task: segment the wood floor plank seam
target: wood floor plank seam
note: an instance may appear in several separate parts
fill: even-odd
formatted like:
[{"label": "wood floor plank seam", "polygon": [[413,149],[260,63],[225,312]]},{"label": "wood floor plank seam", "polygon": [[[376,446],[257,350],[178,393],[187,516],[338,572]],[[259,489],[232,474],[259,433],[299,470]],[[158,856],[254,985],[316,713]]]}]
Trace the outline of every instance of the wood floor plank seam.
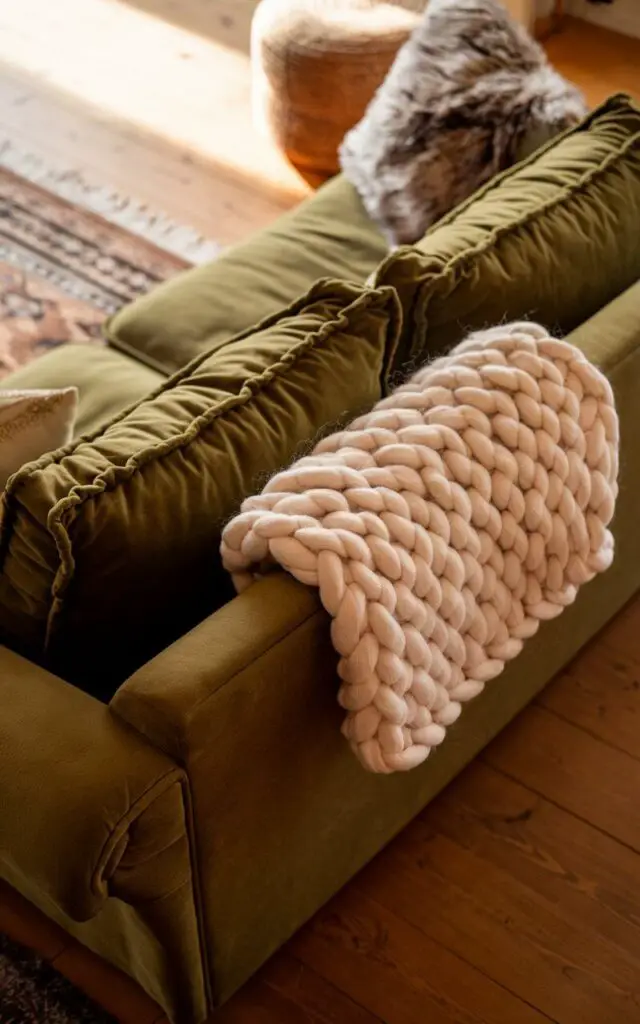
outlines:
[{"label": "wood floor plank seam", "polygon": [[[431,884],[446,886],[450,882],[451,901],[456,919],[460,921],[461,940],[468,943],[469,954],[465,954],[458,945],[452,945],[429,927],[429,915],[424,916],[425,925],[418,918],[406,913],[406,907],[401,911],[403,919],[449,952],[469,963],[491,980],[540,1013],[544,1011],[551,1020],[556,1018],[548,1006],[544,1009],[520,988],[515,989],[493,973],[491,967],[478,962],[473,955],[474,943],[473,933],[462,923],[467,921],[467,909],[470,904],[488,923],[493,934],[500,930],[501,918],[492,916],[490,904],[476,903],[477,892],[465,888],[458,880],[450,881],[446,866],[431,862],[428,866],[429,877],[421,891],[423,896]],[[443,836],[463,853],[478,860],[480,872],[483,864],[494,875],[494,883],[503,877],[508,887],[508,882],[514,883],[514,907],[522,909],[518,893],[530,897],[534,905],[531,922],[539,921],[541,912],[560,925],[568,923],[561,903],[549,898],[548,893],[533,887],[516,875],[511,875],[507,866],[492,860],[477,850],[474,842],[467,848],[448,834]],[[567,963],[567,957],[547,942],[539,940],[535,930],[521,933],[531,948],[559,974]],[[637,968],[637,956],[630,954],[628,946],[617,944],[597,932],[599,947],[619,959],[632,978]],[[602,973],[600,980],[626,998],[633,989],[633,981],[629,986]],[[376,899],[375,888],[380,886],[380,881],[368,882],[365,871],[364,884],[359,887],[371,898]],[[572,966],[577,973],[589,972],[589,964],[583,959],[573,960]],[[412,837],[408,837],[407,844],[412,850],[415,845]],[[386,909],[390,906],[388,899],[378,900]],[[550,929],[553,935],[563,932],[561,927]],[[504,961],[495,960],[500,966],[504,969]],[[435,832],[440,835],[436,824]]]},{"label": "wood floor plank seam", "polygon": [[479,759],[487,766],[498,772],[511,781],[521,786],[540,799],[545,800],[550,804],[566,814],[568,814],[584,824],[593,828],[601,834],[636,855],[640,855],[640,848],[633,845],[614,835],[606,829],[573,810],[539,790],[529,783],[522,780],[515,774],[510,773],[503,768],[494,764],[486,758],[484,752]]},{"label": "wood floor plank seam", "polygon": [[[436,814],[435,834],[466,856],[477,860],[479,872],[485,870],[493,875],[494,883],[503,880],[506,888],[510,882],[513,887],[514,905],[519,906],[519,895],[528,896],[537,904],[532,920],[542,912],[561,926],[552,929],[552,934],[560,933],[562,924],[569,924],[565,908],[562,903],[550,897],[544,889],[536,888],[511,871],[509,865],[492,859],[473,842],[468,846],[457,837],[438,827]],[[449,944],[404,909],[401,916],[430,939],[460,958],[466,960],[492,980],[540,1012],[541,1008],[521,992],[514,989],[474,959],[470,960],[460,949]],[[435,878],[438,885],[449,886],[461,919],[466,919],[465,904],[475,904],[475,891],[468,890],[459,880],[451,878],[446,865],[429,862],[427,868],[430,882]],[[621,944],[612,940],[597,929],[596,933],[601,950],[612,954],[634,976],[637,969],[637,955],[630,952],[628,944]],[[559,965],[564,963],[557,951],[548,944],[539,940],[535,932],[524,932],[524,938],[542,957]],[[488,905],[479,904],[479,909],[484,919],[499,927],[500,917],[494,918]],[[608,980],[603,973],[602,980],[616,987],[621,994],[628,991],[622,982]],[[481,816],[478,820],[478,830],[491,838],[491,830],[484,825]],[[359,886],[370,898],[377,899],[365,878],[364,886]],[[573,962],[577,970],[588,970],[588,965],[583,962]],[[443,820],[451,818],[452,813],[449,807],[442,815]],[[463,934],[472,942],[471,933],[463,927]],[[412,848],[414,844],[410,835],[406,844]],[[388,900],[381,900],[377,900],[389,909]]]},{"label": "wood floor plank seam", "polygon": [[562,1024],[530,1001],[489,974],[480,966],[450,946],[426,931],[415,921],[410,921],[401,915],[396,915],[392,907],[388,907],[359,884],[358,875],[352,883],[353,887],[369,900],[395,916],[399,916],[404,922],[417,931],[427,939],[446,951],[450,955],[464,963],[468,967],[480,974],[493,984],[536,1012],[551,1024]]},{"label": "wood floor plank seam", "polygon": [[[301,968],[321,979],[323,983],[342,997],[371,1017],[373,1024],[387,1024],[384,1020],[354,997],[343,990],[330,979],[310,965],[305,963],[297,956],[291,953],[291,959]],[[320,1024],[326,1024],[326,1018],[324,1019],[313,1011],[309,1011]],[[281,989],[267,978],[267,985],[275,991],[281,994]]]},{"label": "wood floor plank seam", "polygon": [[594,730],[590,729],[554,708],[545,703],[538,697],[533,703],[534,705],[567,724],[577,729],[590,738],[608,747],[608,748],[633,759],[640,762],[640,749],[637,755],[627,749],[612,742],[607,738],[599,734]]}]

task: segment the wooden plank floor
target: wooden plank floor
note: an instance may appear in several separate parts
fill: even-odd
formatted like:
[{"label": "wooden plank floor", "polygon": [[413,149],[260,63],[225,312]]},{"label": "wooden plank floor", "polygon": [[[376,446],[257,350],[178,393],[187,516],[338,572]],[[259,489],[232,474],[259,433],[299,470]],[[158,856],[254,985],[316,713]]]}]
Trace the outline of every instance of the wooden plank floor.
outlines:
[{"label": "wooden plank floor", "polygon": [[224,245],[236,242],[268,223],[307,194],[308,188],[269,142],[253,130],[250,98],[249,27],[257,0],[54,0],[21,0],[17,4],[0,3],[0,143],[39,158],[55,168],[76,170],[93,185],[108,185]]},{"label": "wooden plank floor", "polygon": [[[327,906],[214,1019],[220,1024],[640,1024],[640,601],[639,597],[404,833]],[[84,172],[94,183],[109,183],[225,243],[240,240],[298,200],[306,190],[269,145],[252,134],[249,106],[248,29],[255,0],[64,0],[52,4],[23,0],[0,10],[0,135],[35,155]],[[5,886],[0,886],[0,929],[37,950],[126,1024],[149,1024],[160,1019],[159,1011],[133,984],[88,953]],[[640,43],[571,21],[546,44],[553,61],[585,90],[591,104],[620,89],[640,94]],[[120,47],[122,28],[147,49],[142,86],[134,51]],[[66,48],[91,50],[70,79]]]}]

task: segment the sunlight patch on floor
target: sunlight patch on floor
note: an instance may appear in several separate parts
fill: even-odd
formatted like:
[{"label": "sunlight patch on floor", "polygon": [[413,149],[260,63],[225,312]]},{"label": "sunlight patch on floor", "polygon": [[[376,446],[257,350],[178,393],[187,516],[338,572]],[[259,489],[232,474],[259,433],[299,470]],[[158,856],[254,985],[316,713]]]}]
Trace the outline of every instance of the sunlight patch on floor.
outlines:
[{"label": "sunlight patch on floor", "polygon": [[296,187],[297,178],[276,152],[256,138],[248,103],[250,84],[248,55],[169,23],[118,0],[57,0],[51,4],[38,0],[21,0],[0,16],[0,59],[32,77],[130,125],[157,135],[259,179],[285,188]]}]

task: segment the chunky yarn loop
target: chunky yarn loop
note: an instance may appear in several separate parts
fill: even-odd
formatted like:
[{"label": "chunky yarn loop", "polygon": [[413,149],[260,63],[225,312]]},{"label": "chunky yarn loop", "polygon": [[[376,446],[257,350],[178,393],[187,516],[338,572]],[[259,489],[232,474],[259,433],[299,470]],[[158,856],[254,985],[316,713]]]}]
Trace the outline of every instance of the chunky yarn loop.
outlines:
[{"label": "chunky yarn loop", "polygon": [[409,381],[343,431],[325,438],[309,455],[273,477],[260,495],[248,499],[222,534],[223,561],[241,590],[267,562],[277,563],[306,584],[318,587],[322,603],[332,618],[332,641],[339,655],[340,704],[348,712],[342,729],[360,760],[369,770],[386,773],[414,768],[444,739],[446,728],[458,718],[463,703],[474,697],[518,654],[542,621],[553,618],[575,599],[578,587],[611,565],[614,542],[608,529],[617,495],[618,423],[610,382],[577,349],[532,323],[516,323],[475,334],[450,354],[421,369]]}]

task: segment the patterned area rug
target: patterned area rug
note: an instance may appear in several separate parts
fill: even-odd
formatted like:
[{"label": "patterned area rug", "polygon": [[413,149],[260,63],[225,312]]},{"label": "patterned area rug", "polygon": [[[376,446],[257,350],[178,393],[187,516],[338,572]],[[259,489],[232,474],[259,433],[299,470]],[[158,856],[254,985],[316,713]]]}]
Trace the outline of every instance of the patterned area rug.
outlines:
[{"label": "patterned area rug", "polygon": [[11,942],[0,933],[0,1024],[116,1024],[114,1019],[98,1007],[69,983],[48,963],[28,950]]},{"label": "patterned area rug", "polygon": [[[9,172],[0,167],[0,388],[3,377],[49,350],[64,343],[101,344],[101,321],[108,315],[189,265],[191,260],[173,254],[107,220]],[[92,1003],[43,960],[0,934],[0,1024],[115,1024],[112,1018]]]},{"label": "patterned area rug", "polygon": [[69,341],[77,343],[100,343],[102,322],[106,316],[190,264],[187,260],[166,252],[150,242],[11,173],[0,168],[0,380],[9,373],[52,348]]}]

